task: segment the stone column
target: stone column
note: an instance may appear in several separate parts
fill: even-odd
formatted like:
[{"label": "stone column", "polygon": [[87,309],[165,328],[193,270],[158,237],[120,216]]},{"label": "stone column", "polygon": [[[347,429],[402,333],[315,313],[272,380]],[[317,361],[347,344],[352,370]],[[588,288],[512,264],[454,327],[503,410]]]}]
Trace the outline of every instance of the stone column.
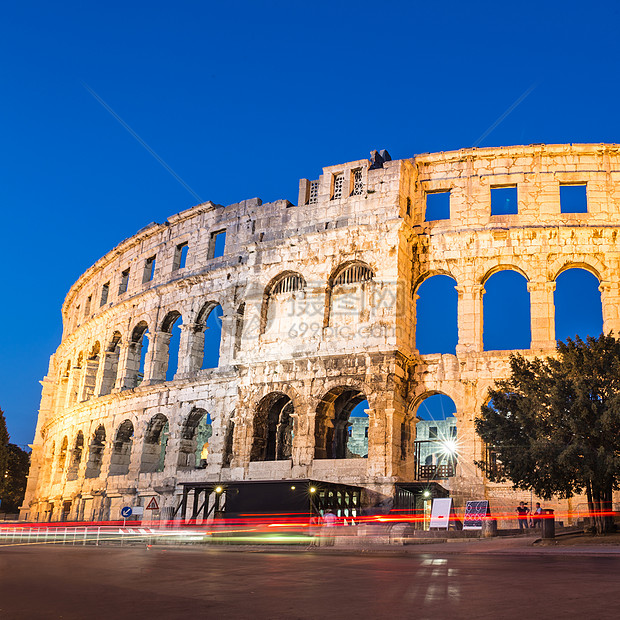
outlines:
[{"label": "stone column", "polygon": [[235,332],[236,312],[223,314],[220,318],[221,322],[221,333],[219,351],[219,357],[218,366],[225,366],[230,365],[234,357],[235,339]]},{"label": "stone column", "polygon": [[601,293],[601,297],[603,320],[603,333],[608,334],[612,331],[616,338],[620,337],[620,281],[603,281],[598,288]]},{"label": "stone column", "polygon": [[204,342],[204,334],[195,323],[183,323],[180,327],[181,331],[179,349],[179,357],[177,373],[181,375],[192,373],[200,369],[202,362],[202,357]]},{"label": "stone column", "polygon": [[144,385],[148,385],[162,382],[166,380],[166,376],[169,360],[169,347],[172,334],[167,332],[160,331],[152,333],[145,334],[149,340],[148,351],[145,359],[144,376]]},{"label": "stone column", "polygon": [[118,361],[118,366],[116,374],[116,381],[114,384],[113,392],[119,392],[127,387],[127,364],[131,362],[132,355],[131,354],[131,346],[136,344],[135,343],[123,342],[117,346],[119,346]]},{"label": "stone column", "polygon": [[101,354],[101,360],[96,381],[94,395],[101,396],[109,394],[115,386],[119,373],[119,365],[120,345],[117,345],[117,350],[113,352],[106,351]]},{"label": "stone column", "polygon": [[315,414],[313,410],[308,407],[308,414],[303,414],[295,413],[295,436],[293,437],[292,454],[292,458],[293,466],[307,466],[311,465],[314,457],[314,446],[315,442],[314,431]]},{"label": "stone column", "polygon": [[482,299],[485,291],[483,286],[479,284],[461,285],[455,287],[458,294],[458,344],[456,348],[457,355],[472,352],[481,352],[483,348],[482,333],[483,335],[483,314]]},{"label": "stone column", "polygon": [[526,285],[530,296],[531,330],[531,342],[530,349],[537,350],[555,349],[556,344],[555,339],[555,316],[554,293],[556,286],[554,281],[539,280],[530,282]]},{"label": "stone column", "polygon": [[89,400],[95,393],[95,384],[96,384],[99,367],[99,363],[100,357],[98,356],[94,359],[88,359],[84,362],[85,366],[83,374],[82,387],[80,400],[82,401]]}]

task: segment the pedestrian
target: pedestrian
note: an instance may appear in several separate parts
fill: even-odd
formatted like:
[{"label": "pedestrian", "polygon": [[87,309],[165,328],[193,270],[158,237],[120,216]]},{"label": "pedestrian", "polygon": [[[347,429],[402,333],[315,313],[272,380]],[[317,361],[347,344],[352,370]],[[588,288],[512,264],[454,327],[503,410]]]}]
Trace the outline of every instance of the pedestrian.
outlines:
[{"label": "pedestrian", "polygon": [[528,527],[528,516],[530,512],[529,508],[527,507],[525,502],[521,501],[519,505],[516,510],[518,514],[519,530],[526,530]]},{"label": "pedestrian", "polygon": [[334,537],[333,528],[335,527],[337,519],[330,508],[327,508],[324,513],[323,520],[324,536],[325,546],[334,546]]},{"label": "pedestrian", "polygon": [[311,538],[310,547],[318,547],[320,542],[320,532],[321,520],[319,514],[313,514],[310,519],[309,527],[309,531]]},{"label": "pedestrian", "polygon": [[531,520],[532,524],[532,528],[539,527],[541,526],[542,510],[540,502],[536,502],[536,506],[532,514],[532,518]]}]

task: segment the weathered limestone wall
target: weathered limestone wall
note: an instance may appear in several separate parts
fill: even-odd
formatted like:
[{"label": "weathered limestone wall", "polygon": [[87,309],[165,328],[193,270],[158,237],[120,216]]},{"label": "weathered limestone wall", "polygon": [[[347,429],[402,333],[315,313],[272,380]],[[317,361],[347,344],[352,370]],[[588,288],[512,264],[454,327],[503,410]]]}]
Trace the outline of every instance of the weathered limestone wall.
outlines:
[{"label": "weathered limestone wall", "polygon": [[[23,518],[117,519],[121,506],[143,504],[157,494],[166,515],[177,506],[181,481],[309,478],[361,485],[376,493],[390,494],[395,482],[414,480],[413,444],[401,437],[401,429],[415,427],[416,406],[431,393],[446,393],[456,404],[460,453],[457,477],[441,481],[460,501],[483,496],[512,500],[511,491],[488,483],[473,462],[483,457],[483,447],[473,431],[473,420],[491,384],[507,374],[508,351],[482,351],[484,284],[495,271],[512,268],[526,277],[530,294],[533,339],[527,355],[552,354],[555,345],[553,292],[558,274],[574,265],[590,270],[600,280],[605,330],[620,331],[620,268],[616,241],[620,220],[620,147],[613,145],[536,145],[422,155],[371,169],[368,159],[325,168],[318,181],[301,180],[299,206],[282,200],[263,205],[258,198],[223,207],[208,202],[146,227],[120,244],[84,273],[69,291],[62,308],[64,333],[45,378]],[[415,305],[418,287],[435,273],[453,276],[458,291],[459,339],[456,355],[418,355],[415,344]],[[336,425],[338,403],[361,394],[369,400],[369,458],[319,458],[317,451]],[[292,401],[291,455],[278,461],[253,458],[261,444],[259,404],[276,393]],[[206,317],[218,303],[223,311],[218,368],[200,369]],[[213,430],[205,469],[188,466],[187,455],[200,412],[209,412]],[[560,183],[587,183],[588,214],[560,213]],[[490,187],[517,185],[519,215],[491,216]],[[425,222],[426,193],[450,190],[450,219]],[[165,381],[171,325],[177,312],[182,321],[178,368],[173,380]],[[152,472],[157,455],[152,443],[155,419],[166,419],[168,436],[162,470]],[[214,234],[226,231],[224,255],[214,256]],[[99,464],[93,438],[101,425],[106,430]],[[120,442],[118,431],[127,419],[133,428],[131,442]],[[140,341],[150,342],[141,380]],[[185,267],[178,269],[181,245],[189,247]],[[155,256],[154,277],[149,281],[146,259]],[[125,292],[119,292],[125,270],[130,269]]]}]

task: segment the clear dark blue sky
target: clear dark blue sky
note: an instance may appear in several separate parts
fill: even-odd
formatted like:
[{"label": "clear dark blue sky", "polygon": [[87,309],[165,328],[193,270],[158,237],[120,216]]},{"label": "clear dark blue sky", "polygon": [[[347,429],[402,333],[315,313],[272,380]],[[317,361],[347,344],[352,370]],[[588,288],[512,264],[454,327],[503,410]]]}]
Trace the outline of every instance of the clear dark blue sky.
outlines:
[{"label": "clear dark blue sky", "polygon": [[550,2],[292,2],[76,2],[51,3],[6,1],[0,23],[0,137],[0,202],[2,206],[0,400],[13,441],[22,444],[32,441],[42,378],[61,336],[60,307],[69,286],[100,256],[151,221],[159,221],[198,202],[105,110],[84,85],[96,92],[201,198],[225,204],[259,195],[265,202],[284,197],[296,203],[299,177],[317,178],[323,166],[367,157],[370,149],[387,148],[394,157],[473,146],[511,105],[534,86],[531,92],[479,145],[620,141],[618,11],[616,3]]}]

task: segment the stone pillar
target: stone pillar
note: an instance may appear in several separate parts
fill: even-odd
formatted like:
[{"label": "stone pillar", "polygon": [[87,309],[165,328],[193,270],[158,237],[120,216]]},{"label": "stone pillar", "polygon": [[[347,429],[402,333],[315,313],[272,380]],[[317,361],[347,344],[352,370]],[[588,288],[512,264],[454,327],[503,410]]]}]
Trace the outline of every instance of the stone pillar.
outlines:
[{"label": "stone pillar", "polygon": [[150,333],[145,334],[149,340],[148,350],[145,361],[144,374],[144,384],[147,385],[165,381],[169,360],[169,347],[172,334],[168,332],[159,331],[152,334]]},{"label": "stone pillar", "polygon": [[483,314],[482,299],[485,291],[483,286],[479,284],[455,286],[458,294],[458,343],[456,350],[458,355],[470,352],[481,352],[483,349],[483,342],[482,338],[483,330]]},{"label": "stone pillar", "polygon": [[81,384],[82,372],[82,368],[78,366],[73,366],[69,374],[66,398],[65,407],[70,407],[76,403],[78,399],[79,391]]},{"label": "stone pillar", "polygon": [[616,338],[620,337],[620,282],[616,281],[603,281],[598,288],[601,293],[601,297],[603,320],[603,332],[608,335],[611,330]]},{"label": "stone pillar", "polygon": [[369,477],[376,476],[383,477],[391,474],[389,461],[391,450],[388,428],[393,419],[394,409],[387,408],[383,410],[383,419],[379,419],[376,409],[369,409],[365,410],[369,418],[368,451],[368,468],[367,473]]},{"label": "stone pillar", "polygon": [[231,468],[247,468],[249,463],[252,446],[253,434],[253,426],[250,416],[243,416],[238,413],[234,420],[235,424],[234,429]]},{"label": "stone pillar", "polygon": [[95,395],[102,396],[111,393],[116,384],[119,373],[119,364],[120,346],[119,344],[114,352],[105,351],[101,356],[101,360],[95,385]]},{"label": "stone pillar", "polygon": [[307,466],[311,465],[314,457],[314,442],[315,444],[314,429],[315,413],[310,409],[308,409],[308,415],[302,414],[294,413],[295,421],[293,442],[292,447],[292,460],[293,466]]},{"label": "stone pillar", "polygon": [[554,293],[556,285],[554,281],[539,280],[530,282],[526,285],[530,296],[531,330],[531,343],[530,348],[533,350],[540,350],[555,349],[556,344],[555,339],[555,316]]},{"label": "stone pillar", "polygon": [[82,401],[89,400],[95,394],[95,390],[99,367],[99,363],[100,357],[98,356],[94,359],[87,359],[85,362],[85,368],[83,374],[82,387],[80,400]]},{"label": "stone pillar", "polygon": [[183,323],[180,327],[181,331],[179,349],[179,357],[177,373],[181,375],[192,373],[200,369],[202,362],[202,358],[204,343],[204,334],[195,323]]},{"label": "stone pillar", "polygon": [[135,386],[135,375],[137,371],[135,367],[135,353],[138,343],[130,342],[128,343],[123,343],[119,345],[120,349],[116,382],[113,391],[115,392]]},{"label": "stone pillar", "polygon": [[58,389],[55,383],[48,374],[41,382],[42,386],[42,394],[37,424],[32,445],[32,451],[30,459],[30,468],[28,473],[26,490],[24,499],[20,508],[20,520],[26,520],[33,517],[30,513],[30,504],[36,496],[40,496],[41,492],[40,484],[45,478],[45,473],[52,467],[52,463],[45,459],[44,446],[41,430],[47,420],[53,413],[54,390]]}]

